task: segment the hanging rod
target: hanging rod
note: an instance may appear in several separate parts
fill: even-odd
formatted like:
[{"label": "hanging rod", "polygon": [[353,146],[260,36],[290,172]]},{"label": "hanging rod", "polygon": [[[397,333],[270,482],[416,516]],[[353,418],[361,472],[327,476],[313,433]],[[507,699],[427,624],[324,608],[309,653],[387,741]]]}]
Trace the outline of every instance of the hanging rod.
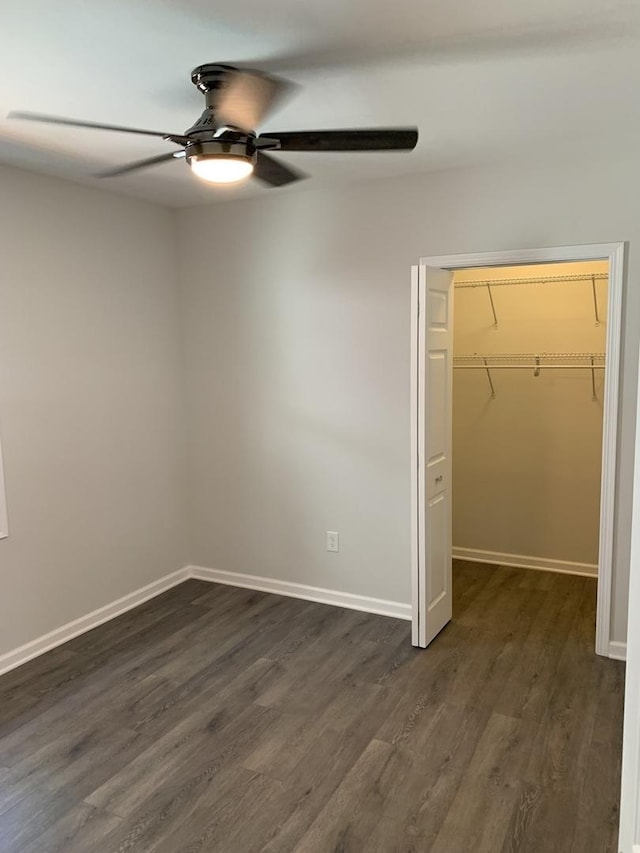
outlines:
[{"label": "hanging rod", "polygon": [[454,287],[458,289],[478,287],[548,283],[576,282],[580,281],[591,282],[599,280],[607,280],[609,276],[608,273],[597,273],[593,274],[573,274],[561,276],[546,276],[522,278],[474,280],[455,282]]},{"label": "hanging rod", "polygon": [[458,355],[454,356],[454,362],[486,360],[491,361],[529,361],[533,359],[576,360],[583,359],[587,360],[594,359],[605,359],[605,353],[601,352],[540,352],[522,353],[502,353],[496,354],[478,353]]},{"label": "hanging rod", "polygon": [[[506,354],[480,354],[453,356],[453,369],[480,370],[486,371],[492,398],[496,397],[491,371],[504,369],[517,370],[533,370],[533,377],[539,377],[542,370],[591,370],[592,400],[597,401],[595,377],[595,370],[605,370],[605,353],[586,353],[528,353]],[[581,360],[586,363],[575,364]],[[555,364],[549,361],[561,362]],[[571,364],[565,362],[575,362]]]},{"label": "hanging rod", "polygon": [[564,370],[605,369],[605,365],[588,364],[580,365],[547,365],[536,363],[524,364],[480,364],[476,365],[468,364],[454,364],[454,369],[467,369],[490,370],[510,369],[515,370],[533,370],[537,376],[540,370]]}]

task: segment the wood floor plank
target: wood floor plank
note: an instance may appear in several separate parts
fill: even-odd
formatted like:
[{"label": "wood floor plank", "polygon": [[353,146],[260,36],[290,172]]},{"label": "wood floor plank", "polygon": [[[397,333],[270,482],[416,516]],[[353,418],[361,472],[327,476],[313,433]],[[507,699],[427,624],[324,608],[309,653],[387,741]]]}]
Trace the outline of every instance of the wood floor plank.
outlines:
[{"label": "wood floor plank", "polygon": [[[384,688],[377,685],[346,685],[316,714],[283,711],[277,723],[243,762],[243,766],[251,770],[264,773],[277,780],[291,784],[292,776],[316,743],[329,733],[329,742],[332,735],[346,731],[361,719],[366,709],[389,707],[390,699]],[[369,721],[370,738],[374,735],[374,716]]]},{"label": "wood floor plank", "polygon": [[[64,715],[77,713],[79,708],[88,708],[88,703],[102,700],[103,693],[111,687],[121,690],[123,686],[151,674],[168,659],[175,656],[176,647],[180,648],[203,628],[199,617],[209,618],[208,611],[187,605],[178,608],[161,620],[150,625],[135,636],[107,646],[95,654],[87,655],[67,651],[65,646],[57,648],[0,678],[0,708],[8,698],[34,696],[33,701],[26,702],[20,713],[12,715],[10,720],[0,727],[0,739],[52,709],[60,710],[65,702]],[[101,626],[95,631],[100,631],[106,626]]]},{"label": "wood floor plank", "polygon": [[2,850],[11,853],[21,853],[25,846],[33,843],[59,822],[78,805],[78,800],[71,794],[63,790],[55,792],[45,785],[41,785],[30,794],[32,795],[19,799],[11,808],[4,811],[0,818],[0,838],[2,842]]},{"label": "wood floor plank", "polygon": [[274,826],[268,842],[264,848],[264,853],[276,853],[293,850],[303,836],[368,747],[376,731],[389,713],[393,705],[391,693],[383,688],[381,693],[362,703],[361,712],[345,727],[327,727],[317,738],[290,773],[286,781],[287,790],[293,794],[294,804],[283,823]]},{"label": "wood floor plank", "polygon": [[199,767],[192,776],[185,776],[150,799],[139,811],[124,819],[118,827],[99,841],[93,853],[126,853],[131,850],[137,853],[156,853],[168,843],[175,853],[188,846],[193,848],[189,840],[194,836],[202,835],[205,825],[204,821],[218,819],[225,829],[228,825],[226,819],[237,819],[235,805],[240,793],[251,778],[251,773],[234,764],[224,766]]},{"label": "wood floor plank", "polygon": [[278,718],[278,711],[247,703],[241,695],[236,698],[230,690],[227,696],[220,698],[216,704],[205,701],[200,708],[192,712],[101,786],[86,796],[87,802],[122,816],[130,815],[134,810],[156,795],[163,795],[168,779],[171,786],[181,776],[183,767],[189,769],[202,763],[216,767],[230,760],[241,760],[253,747],[254,741],[268,724]]},{"label": "wood floor plank", "polygon": [[82,667],[85,663],[84,657],[68,649],[65,644],[29,661],[23,665],[11,671],[0,677],[0,704],[17,695],[21,695],[23,692],[39,698],[51,690],[57,690],[71,678],[76,677],[78,667]]},{"label": "wood floor plank", "polygon": [[190,820],[189,825],[180,827],[164,837],[161,843],[153,847],[153,853],[182,853],[199,850],[223,853],[227,851],[241,851],[245,853],[258,853],[263,850],[264,841],[269,832],[271,824],[291,809],[292,803],[282,784],[265,775],[254,772],[234,788],[230,795],[220,797],[217,790],[211,801],[202,801]]},{"label": "wood floor plank", "polygon": [[255,701],[280,677],[281,668],[270,659],[250,656],[248,663],[246,659],[223,660],[216,659],[210,667],[206,667],[186,682],[176,685],[149,701],[139,704],[135,710],[136,719],[132,727],[154,741],[168,731],[172,730],[184,720],[205,710],[210,714],[223,712],[225,708],[233,710],[240,703],[245,706]]},{"label": "wood floor plank", "polygon": [[32,696],[25,690],[20,689],[0,699],[0,739],[16,729],[21,728],[25,720],[29,717],[34,717],[37,713],[37,707],[40,703],[39,697]]},{"label": "wood floor plank", "polygon": [[69,641],[65,646],[69,650],[88,656],[108,650],[123,642],[130,643],[133,638],[152,625],[164,620],[183,606],[192,602],[201,595],[206,583],[194,580],[189,580],[169,590],[134,609],[128,611],[96,628]]},{"label": "wood floor plank", "polygon": [[439,707],[428,706],[426,719],[411,719],[411,728],[404,727],[392,740],[395,750],[409,758],[408,765],[396,783],[383,809],[384,814],[393,819],[414,834],[435,839],[442,826],[468,770],[469,765],[487,725],[489,714],[485,709],[443,705]]},{"label": "wood floor plank", "polygon": [[615,851],[618,834],[619,810],[618,789],[621,771],[621,756],[616,755],[617,760],[612,761],[611,746],[600,743],[592,744],[581,782],[575,825],[570,853],[598,853],[602,848],[606,851]]},{"label": "wood floor plank", "polygon": [[394,752],[393,747],[382,741],[372,740],[367,748],[348,774],[295,848],[295,853],[317,853],[330,850],[359,851],[365,849],[365,843],[375,827],[380,815],[376,808],[384,797],[382,778],[386,767]]},{"label": "wood floor plank", "polygon": [[518,664],[511,672],[495,705],[495,710],[508,716],[529,717],[540,721],[546,712],[549,696],[557,676],[558,667],[575,618],[575,599],[570,596],[563,596],[552,593],[547,595],[538,617],[533,624],[521,649]]},{"label": "wood floor plank", "polygon": [[596,712],[594,724],[593,743],[608,745],[614,752],[618,747],[623,726],[625,683],[625,663],[599,658],[595,662],[599,677],[596,689]]},{"label": "wood floor plank", "polygon": [[0,678],[0,850],[10,853],[349,853],[616,853],[625,664],[594,656],[595,580],[457,561],[454,576],[454,618],[427,650],[412,649],[408,622],[233,587],[190,581]]},{"label": "wood floor plank", "polygon": [[540,806],[543,799],[543,793],[539,786],[524,783],[521,787],[519,795],[508,826],[500,853],[521,853],[525,844],[529,842],[531,835],[531,828],[539,819]]},{"label": "wood floor plank", "polygon": [[[94,731],[103,725],[105,734],[115,726],[133,730],[140,713],[139,709],[164,697],[171,688],[168,682],[151,675],[136,681],[119,681],[115,684],[109,684],[103,679],[98,680],[103,689],[98,692],[82,690],[70,701],[67,696],[0,740],[0,761],[11,768],[21,761],[26,753],[30,755],[52,743],[51,731],[63,730],[63,736],[79,737],[80,733]],[[68,719],[73,719],[74,724],[72,729],[66,726]]]},{"label": "wood floor plank", "polygon": [[501,850],[508,830],[511,817],[518,804],[522,788],[521,777],[529,755],[532,740],[530,722],[493,714],[489,720],[476,749],[469,762],[466,773],[432,849],[432,853],[451,853],[455,851],[470,850],[487,852]]},{"label": "wood floor plank", "polygon": [[366,840],[364,849],[369,853],[426,853],[430,851],[436,837],[431,836],[417,835],[402,824],[383,815],[378,821],[371,834]]},{"label": "wood floor plank", "polygon": [[121,819],[113,815],[80,802],[67,812],[47,830],[31,841],[20,847],[20,853],[80,853],[87,853],[95,850],[105,837],[112,833],[122,823]]},{"label": "wood floor plank", "polygon": [[60,737],[33,753],[26,755],[24,759],[10,771],[0,809],[0,815],[42,787],[52,791],[64,790],[80,801],[112,776],[121,766],[126,765],[142,751],[144,744],[137,733],[117,727],[107,728],[101,726],[90,730],[77,731],[74,727]]}]

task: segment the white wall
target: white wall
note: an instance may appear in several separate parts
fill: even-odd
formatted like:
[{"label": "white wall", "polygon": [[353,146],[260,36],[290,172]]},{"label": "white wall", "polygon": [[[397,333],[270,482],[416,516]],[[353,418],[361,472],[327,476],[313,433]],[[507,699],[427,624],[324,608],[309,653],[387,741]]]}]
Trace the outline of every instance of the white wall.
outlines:
[{"label": "white wall", "polygon": [[[536,379],[532,370],[493,370],[494,399],[484,370],[455,369],[453,384],[453,537],[454,547],[576,564],[573,569],[597,575],[598,557],[604,385],[604,370],[595,371],[596,401],[593,397],[591,370],[542,370]],[[596,281],[600,323],[596,326],[591,281],[583,281],[492,287],[498,322],[496,329],[486,288],[455,288],[454,355],[517,353],[606,352],[607,280]],[[607,274],[608,262],[458,270],[454,282],[540,276]]]},{"label": "white wall", "polygon": [[182,447],[175,249],[172,214],[152,205],[3,167],[0,171],[0,421],[10,533],[0,544],[0,655],[185,565],[187,561],[184,533],[184,490]]},{"label": "white wall", "polygon": [[[640,197],[629,189],[640,167],[640,158],[581,162],[577,157],[566,163],[485,168],[390,180],[323,191],[268,192],[260,199],[187,210],[179,214],[180,275],[183,289],[188,391],[192,560],[204,566],[263,575],[404,602],[410,601],[409,431],[409,267],[419,256],[622,240],[640,241]],[[613,640],[625,639],[636,388],[640,308],[636,285],[640,264],[632,247],[625,309],[624,372],[621,390],[620,464],[613,605]],[[342,548],[338,555],[325,552],[325,530],[339,530]]]},{"label": "white wall", "polygon": [[[640,853],[640,621],[637,616],[640,611],[640,440],[636,449],[634,493],[632,523],[633,531],[631,542],[631,579],[628,604],[629,624],[627,642],[627,662],[625,674],[625,702],[622,771],[622,790],[620,812],[619,850],[623,853]],[[637,415],[640,419],[640,399]]]}]

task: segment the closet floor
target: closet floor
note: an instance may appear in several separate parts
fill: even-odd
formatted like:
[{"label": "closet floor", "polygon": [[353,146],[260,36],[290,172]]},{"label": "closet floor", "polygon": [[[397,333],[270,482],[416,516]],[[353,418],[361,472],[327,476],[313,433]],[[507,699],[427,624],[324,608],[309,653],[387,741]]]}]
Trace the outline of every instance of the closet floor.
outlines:
[{"label": "closet floor", "polygon": [[594,655],[595,580],[459,562],[455,568],[455,618],[426,652],[411,648],[409,622],[192,580],[0,678],[0,849],[5,853],[194,853],[200,851],[295,853],[469,853],[612,853],[616,850],[621,744],[624,664]]}]

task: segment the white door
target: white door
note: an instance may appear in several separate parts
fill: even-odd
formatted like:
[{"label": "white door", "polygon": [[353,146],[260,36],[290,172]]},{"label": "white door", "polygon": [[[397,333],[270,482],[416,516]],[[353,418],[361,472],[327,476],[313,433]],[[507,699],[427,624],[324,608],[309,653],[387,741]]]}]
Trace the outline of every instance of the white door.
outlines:
[{"label": "white door", "polygon": [[412,644],[425,648],[450,620],[452,615],[451,465],[453,274],[449,271],[420,265],[412,268],[412,501]]}]

